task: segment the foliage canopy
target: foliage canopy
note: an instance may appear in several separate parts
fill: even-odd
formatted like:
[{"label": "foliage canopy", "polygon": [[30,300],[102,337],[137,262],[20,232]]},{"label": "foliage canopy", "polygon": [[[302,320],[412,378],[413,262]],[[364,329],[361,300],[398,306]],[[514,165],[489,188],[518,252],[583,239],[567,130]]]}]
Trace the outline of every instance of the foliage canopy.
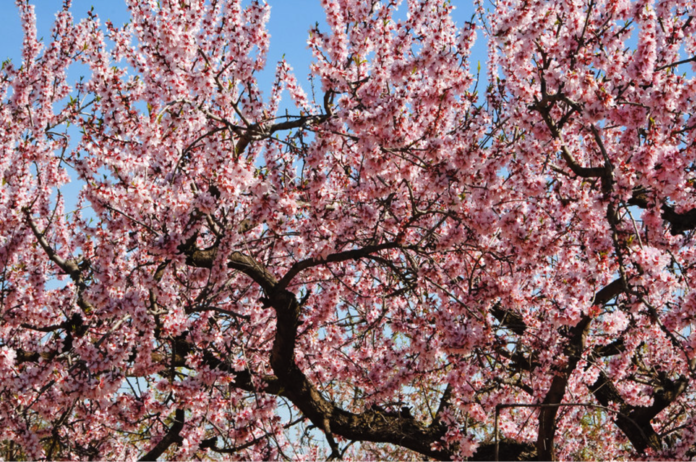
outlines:
[{"label": "foliage canopy", "polygon": [[[133,17],[126,26],[102,25],[94,13],[75,23],[66,2],[45,45],[37,40],[33,6],[18,0],[25,35],[22,64],[3,63],[0,80],[0,438],[7,459],[237,457],[241,459],[414,458],[493,460],[497,437],[501,459],[695,457],[696,299],[689,285],[696,270],[693,113],[696,81],[688,72],[696,54],[694,3],[688,0],[500,0],[489,11],[480,3],[474,22],[455,26],[450,1],[322,0],[329,29],[309,31],[316,94],[308,98],[286,61],[278,62],[274,87],[260,90],[255,75],[266,66],[268,4],[236,0],[126,0]],[[487,89],[469,68],[470,50],[478,30],[488,41]],[[79,188],[78,210],[66,210],[63,192],[72,177]],[[90,77],[70,84],[66,70],[76,62],[90,67]],[[286,90],[297,111],[279,115],[280,97]],[[397,7],[409,9],[405,19],[393,16]]]}]

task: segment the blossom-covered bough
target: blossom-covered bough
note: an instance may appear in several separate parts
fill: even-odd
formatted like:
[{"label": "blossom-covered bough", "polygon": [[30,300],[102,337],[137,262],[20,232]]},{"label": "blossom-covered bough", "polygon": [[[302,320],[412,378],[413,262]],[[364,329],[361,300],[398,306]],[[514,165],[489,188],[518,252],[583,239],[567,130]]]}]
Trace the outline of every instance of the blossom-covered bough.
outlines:
[{"label": "blossom-covered bough", "polygon": [[[94,13],[75,24],[66,2],[45,45],[37,40],[32,5],[17,1],[25,32],[22,63],[4,63],[0,80],[0,449],[6,459],[193,459],[417,458],[493,460],[497,438],[500,460],[695,457],[696,300],[689,285],[695,270],[694,122],[692,118],[696,81],[689,75],[696,51],[696,25],[691,1],[529,0],[479,4],[475,23],[453,24],[450,1],[322,0],[329,30],[311,29],[313,92],[308,98],[285,61],[278,63],[273,88],[259,89],[255,75],[266,66],[268,4],[235,0],[127,0],[133,19],[125,26],[102,25]],[[477,27],[489,42],[488,89],[469,71],[469,56]],[[90,67],[88,78],[70,84],[66,70],[77,62]],[[281,93],[287,91],[297,112],[279,112]]]}]

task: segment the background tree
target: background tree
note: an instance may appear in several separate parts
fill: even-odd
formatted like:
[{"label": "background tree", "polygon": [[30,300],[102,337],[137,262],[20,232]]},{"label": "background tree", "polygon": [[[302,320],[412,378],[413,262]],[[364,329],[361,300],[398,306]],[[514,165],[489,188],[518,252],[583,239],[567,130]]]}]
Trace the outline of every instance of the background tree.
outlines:
[{"label": "background tree", "polygon": [[[7,459],[238,457],[242,459],[340,457],[493,459],[496,421],[501,459],[660,457],[677,459],[694,456],[695,299],[689,287],[696,257],[691,239],[696,220],[693,187],[693,78],[677,73],[696,53],[691,2],[542,1],[498,2],[490,12],[480,5],[478,22],[454,26],[450,2],[409,0],[407,17],[394,16],[399,2],[323,0],[329,30],[310,30],[315,90],[308,98],[285,61],[277,63],[276,82],[264,98],[255,76],[266,65],[268,5],[237,0],[127,1],[133,20],[119,29],[91,14],[75,25],[66,4],[45,47],[37,40],[32,6],[19,0],[25,35],[22,65],[4,63],[1,82],[0,297],[0,436]],[[482,27],[489,43],[488,87],[481,97],[467,63],[477,27]],[[78,210],[66,211],[62,192],[70,171],[79,180]],[[74,62],[89,65],[90,78],[70,86],[65,73]],[[297,113],[277,114],[282,92],[290,94]]]}]

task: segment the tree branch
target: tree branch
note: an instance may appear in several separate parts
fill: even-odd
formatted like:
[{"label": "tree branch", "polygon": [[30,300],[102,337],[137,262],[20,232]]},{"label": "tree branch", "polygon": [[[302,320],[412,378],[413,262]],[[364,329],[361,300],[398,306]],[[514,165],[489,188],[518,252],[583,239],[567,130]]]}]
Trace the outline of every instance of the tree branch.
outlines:
[{"label": "tree branch", "polygon": [[[670,233],[674,236],[685,233],[687,231],[696,229],[696,209],[692,209],[682,213],[677,213],[673,207],[666,204],[661,205],[661,217],[670,224]],[[635,189],[632,196],[628,201],[628,205],[632,205],[644,209],[648,208],[650,204],[647,191],[643,189]]]},{"label": "tree branch", "polygon": [[[580,322],[570,330],[568,343],[564,349],[564,354],[568,357],[567,364],[553,377],[551,385],[542,403],[547,405],[559,404],[563,400],[568,382],[580,359],[584,350],[587,336],[592,319],[587,316],[583,316]],[[557,425],[556,418],[559,409],[556,405],[540,408],[538,419],[539,423],[537,443],[537,449],[539,460],[556,460],[554,442]]]},{"label": "tree branch", "polygon": [[[284,289],[294,276],[304,269],[329,262],[338,262],[358,259],[380,250],[399,247],[394,242],[329,255],[325,260],[309,259],[296,263],[280,282],[262,265],[250,257],[235,251],[228,258],[228,267],[241,271],[261,286],[267,295],[266,303],[276,311],[276,333],[270,357],[270,363],[276,378],[267,383],[266,393],[281,394],[289,399],[317,428],[328,429],[332,433],[351,440],[396,444],[433,458],[444,460],[451,458],[453,451],[432,449],[433,443],[440,442],[447,429],[441,426],[426,426],[411,418],[392,414],[373,408],[358,414],[351,413],[337,406],[322,396],[318,389],[311,383],[295,362],[295,346],[301,306],[294,294]],[[211,269],[217,255],[217,247],[205,250],[180,247],[180,251],[187,255],[187,264]],[[256,391],[250,379],[243,374],[235,373],[237,377],[234,387]],[[210,353],[203,357],[210,366],[227,367]],[[186,354],[177,347],[177,352],[183,360]]]},{"label": "tree branch", "polygon": [[602,370],[599,376],[593,385],[588,387],[599,403],[607,407],[611,401],[620,404],[620,412],[616,418],[616,424],[629,440],[638,453],[644,453],[648,447],[658,451],[662,449],[660,439],[650,423],[652,418],[664,409],[657,398],[651,407],[645,408],[627,405],[614,385]]},{"label": "tree branch", "polygon": [[662,70],[691,62],[696,61],[696,56],[695,56],[679,61],[675,62],[655,68],[656,73],[657,72]]},{"label": "tree branch", "polygon": [[84,279],[82,275],[82,270],[86,261],[79,265],[76,259],[72,258],[66,260],[59,256],[55,250],[50,245],[44,236],[45,232],[40,232],[33,220],[29,209],[24,209],[25,216],[31,230],[40,245],[50,260],[52,261],[73,280],[77,288],[77,304],[83,312],[88,314],[95,309],[89,302],[84,299],[83,294],[87,287]]},{"label": "tree branch", "polygon": [[396,243],[385,243],[383,244],[368,246],[362,248],[330,254],[325,259],[319,258],[311,258],[303,260],[294,264],[277,284],[276,289],[281,290],[285,289],[295,276],[305,269],[316,266],[322,265],[328,263],[334,263],[352,260],[358,260],[378,251],[387,249],[391,249],[401,247]]},{"label": "tree branch", "polygon": [[[252,258],[240,252],[235,251],[228,255],[228,260],[227,267],[238,270],[247,275],[258,284],[268,293],[273,290],[277,283],[276,277],[261,264]],[[217,247],[213,247],[208,249],[203,250],[195,248],[185,248],[183,245],[178,249],[187,256],[186,263],[191,266],[203,268],[211,269],[217,256]]]},{"label": "tree branch", "polygon": [[185,413],[183,409],[177,408],[175,412],[175,420],[168,432],[157,445],[139,459],[139,461],[155,461],[173,444],[180,444],[181,442],[180,432],[182,431],[184,425]]}]

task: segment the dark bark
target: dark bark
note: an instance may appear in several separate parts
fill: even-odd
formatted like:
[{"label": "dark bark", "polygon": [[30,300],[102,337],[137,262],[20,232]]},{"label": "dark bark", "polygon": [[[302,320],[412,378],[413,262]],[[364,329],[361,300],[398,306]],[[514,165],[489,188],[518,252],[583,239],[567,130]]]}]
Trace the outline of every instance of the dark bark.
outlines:
[{"label": "dark bark", "polygon": [[[642,454],[649,448],[656,450],[662,450],[662,440],[651,425],[651,420],[675,401],[688,388],[688,378],[682,377],[672,380],[663,373],[659,373],[654,379],[656,383],[653,395],[653,405],[645,407],[627,405],[618,390],[608,377],[602,372],[590,390],[601,405],[606,406],[613,402],[619,404],[620,410],[615,419],[616,424],[629,440],[637,452]],[[576,366],[584,348],[586,338],[591,319],[584,317],[569,333],[569,340],[564,352],[568,358],[567,366],[555,377],[545,399],[543,404],[557,404],[562,402],[568,378]],[[539,438],[537,442],[538,460],[553,460],[554,456],[552,443],[554,436],[557,407],[541,409],[539,420]],[[522,333],[527,329],[520,316],[497,307],[493,314],[503,326]],[[618,279],[596,293],[594,302],[599,305],[607,303],[624,291],[626,286]],[[623,353],[625,349],[623,339],[619,338],[610,344],[596,347],[589,355],[591,360]],[[522,355],[510,355],[505,356],[518,367],[525,370],[534,369],[539,365]],[[501,461],[506,459],[501,455]]]},{"label": "dark bark", "polygon": [[181,442],[180,432],[182,431],[184,424],[185,414],[184,410],[179,408],[175,412],[175,418],[174,422],[167,433],[157,445],[138,460],[143,461],[156,461],[172,444],[180,444]]},{"label": "dark bark", "polygon": [[[338,451],[333,438],[334,434],[349,440],[395,444],[439,460],[449,460],[457,449],[437,450],[432,448],[434,443],[440,443],[447,428],[437,423],[426,425],[400,413],[391,413],[374,407],[360,413],[352,413],[337,406],[323,397],[321,393],[308,379],[295,362],[295,348],[301,305],[293,293],[285,289],[291,278],[286,276],[281,283],[262,265],[251,258],[238,252],[228,255],[228,266],[244,273],[257,283],[266,292],[265,303],[276,312],[276,334],[269,361],[276,377],[265,379],[268,386],[263,392],[278,394],[282,392],[316,427],[323,430],[334,453]],[[186,249],[187,263],[193,266],[211,268],[217,255],[216,250]],[[326,262],[336,262],[362,258],[373,252],[398,247],[394,244],[384,244],[332,255]],[[253,386],[250,375],[235,373],[237,377],[234,386],[245,390]],[[296,265],[288,274],[294,277],[302,270],[326,261],[307,260]],[[210,354],[205,358],[210,366],[225,367],[221,361]]]},{"label": "dark bark", "polygon": [[[592,319],[587,316],[583,316],[579,323],[568,331],[568,341],[564,349],[567,360],[566,364],[558,370],[544,399],[542,404],[560,404],[564,397],[568,381],[582,356],[585,347],[587,336]],[[554,443],[556,428],[556,417],[559,409],[556,405],[540,408],[538,422],[538,438],[535,446],[540,460],[555,460]],[[521,336],[527,329],[523,319],[519,314],[503,309],[499,304],[492,308],[492,313],[502,326]],[[622,279],[617,279],[603,288],[595,294],[594,304],[601,305],[605,304],[626,290]],[[527,357],[520,353],[513,354],[502,351],[501,355],[512,361],[520,369],[530,371],[534,370],[539,365],[533,356]],[[609,352],[613,352],[612,347],[603,347]],[[613,348],[620,348],[618,342]]]},{"label": "dark bark", "polygon": [[511,311],[509,311],[501,307],[500,304],[496,304],[491,308],[491,313],[500,323],[504,327],[512,331],[519,336],[523,335],[527,327],[521,315]]},{"label": "dark bark", "polygon": [[[696,209],[692,209],[682,213],[677,213],[674,207],[664,204],[661,207],[661,216],[670,226],[670,233],[674,236],[685,233],[685,232],[696,228]],[[642,189],[635,189],[632,196],[627,203],[645,209],[649,207],[651,203],[648,193]]]},{"label": "dark bark", "polygon": [[[569,379],[581,358],[586,342],[587,335],[592,319],[584,315],[582,319],[576,326],[570,329],[568,342],[563,352],[567,357],[567,363],[554,377],[542,404],[559,404],[563,400]],[[539,460],[556,460],[555,449],[556,418],[559,408],[558,406],[541,407],[539,412],[538,425],[537,451]]]},{"label": "dark bark", "polygon": [[663,375],[657,378],[661,386],[655,389],[653,396],[653,405],[646,407],[634,406],[626,404],[615,386],[603,371],[590,389],[599,402],[604,406],[608,406],[610,402],[619,403],[621,413],[616,416],[616,424],[622,431],[633,445],[637,452],[644,453],[646,449],[661,450],[662,446],[661,438],[654,430],[650,421],[658,414],[674,402],[686,389],[688,385],[688,378],[680,377],[676,380],[672,380]]},{"label": "dark bark", "polygon": [[[503,461],[534,461],[538,460],[535,444],[524,443],[508,440],[499,441],[499,449],[498,460]],[[470,461],[495,461],[495,445],[491,443],[481,445],[473,456],[468,459]]]},{"label": "dark bark", "polygon": [[298,274],[305,269],[315,266],[322,265],[328,263],[333,263],[354,260],[358,260],[366,257],[381,250],[397,248],[399,245],[395,243],[385,243],[383,244],[363,247],[363,248],[346,251],[327,255],[325,259],[310,258],[296,263],[291,267],[283,278],[279,281],[276,290],[285,289],[291,280]]},{"label": "dark bark", "polygon": [[662,205],[662,218],[670,223],[670,233],[674,236],[679,234],[683,234],[687,231],[696,228],[696,209],[692,209],[681,214],[676,212],[673,207],[666,205]]}]

